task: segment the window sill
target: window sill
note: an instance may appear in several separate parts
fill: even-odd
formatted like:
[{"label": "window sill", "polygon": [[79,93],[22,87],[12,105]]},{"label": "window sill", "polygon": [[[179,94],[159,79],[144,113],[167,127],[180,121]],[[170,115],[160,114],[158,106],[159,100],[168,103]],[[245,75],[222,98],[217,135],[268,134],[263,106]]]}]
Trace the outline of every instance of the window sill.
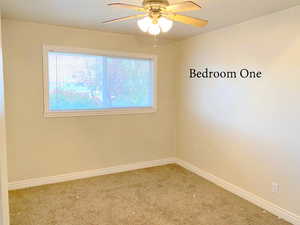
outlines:
[{"label": "window sill", "polygon": [[144,108],[122,108],[112,109],[94,110],[74,111],[58,111],[44,112],[44,117],[48,118],[57,117],[70,117],[89,116],[109,115],[114,115],[133,114],[152,113],[156,113],[157,109],[153,107],[146,107]]}]

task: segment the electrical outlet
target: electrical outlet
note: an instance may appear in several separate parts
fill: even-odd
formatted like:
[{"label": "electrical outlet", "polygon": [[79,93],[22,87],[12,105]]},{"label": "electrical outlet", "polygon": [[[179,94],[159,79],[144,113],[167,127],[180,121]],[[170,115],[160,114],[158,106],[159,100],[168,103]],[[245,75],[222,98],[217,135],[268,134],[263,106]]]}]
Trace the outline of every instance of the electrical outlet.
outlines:
[{"label": "electrical outlet", "polygon": [[279,192],[279,184],[274,182],[272,182],[272,192],[275,193]]}]

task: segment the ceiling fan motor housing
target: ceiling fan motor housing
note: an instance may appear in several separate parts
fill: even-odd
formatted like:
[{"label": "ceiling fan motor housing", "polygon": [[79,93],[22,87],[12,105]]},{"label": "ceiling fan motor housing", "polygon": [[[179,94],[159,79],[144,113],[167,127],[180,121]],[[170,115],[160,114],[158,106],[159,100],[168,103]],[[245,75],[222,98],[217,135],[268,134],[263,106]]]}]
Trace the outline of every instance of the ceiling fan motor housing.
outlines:
[{"label": "ceiling fan motor housing", "polygon": [[168,0],[144,0],[143,2],[143,6],[147,9],[159,9],[167,7],[169,4]]}]

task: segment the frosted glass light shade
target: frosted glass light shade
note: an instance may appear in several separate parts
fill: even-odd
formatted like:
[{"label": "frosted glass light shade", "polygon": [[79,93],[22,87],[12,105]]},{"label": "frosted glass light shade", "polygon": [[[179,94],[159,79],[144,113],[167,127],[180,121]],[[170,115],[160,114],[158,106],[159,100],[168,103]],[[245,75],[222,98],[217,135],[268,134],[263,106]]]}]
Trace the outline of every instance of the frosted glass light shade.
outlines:
[{"label": "frosted glass light shade", "polygon": [[163,32],[167,32],[171,29],[173,25],[173,21],[168,19],[164,17],[160,17],[158,21],[158,25],[159,25],[162,31]]},{"label": "frosted glass light shade", "polygon": [[137,21],[138,26],[143,32],[147,32],[152,35],[157,35],[161,33],[159,32],[167,32],[171,29],[173,25],[173,21],[168,19],[164,17],[160,17],[157,22],[158,23],[154,23],[153,19],[148,16],[144,18]]},{"label": "frosted glass light shade", "polygon": [[137,23],[139,27],[143,32],[147,32],[152,23],[152,19],[149,17],[145,17],[145,18],[138,20]]},{"label": "frosted glass light shade", "polygon": [[148,30],[149,34],[153,35],[157,35],[160,34],[161,30],[159,25],[158,24],[154,24],[152,23],[149,28]]}]

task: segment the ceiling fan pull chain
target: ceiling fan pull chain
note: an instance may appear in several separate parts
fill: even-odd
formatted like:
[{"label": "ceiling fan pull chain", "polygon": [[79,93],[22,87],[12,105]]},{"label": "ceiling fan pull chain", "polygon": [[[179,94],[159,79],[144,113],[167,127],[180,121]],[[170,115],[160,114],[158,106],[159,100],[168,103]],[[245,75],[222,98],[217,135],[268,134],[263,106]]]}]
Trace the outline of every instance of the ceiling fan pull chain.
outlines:
[{"label": "ceiling fan pull chain", "polygon": [[158,35],[154,35],[154,41],[153,48],[158,48],[159,47],[158,43],[159,39]]}]

